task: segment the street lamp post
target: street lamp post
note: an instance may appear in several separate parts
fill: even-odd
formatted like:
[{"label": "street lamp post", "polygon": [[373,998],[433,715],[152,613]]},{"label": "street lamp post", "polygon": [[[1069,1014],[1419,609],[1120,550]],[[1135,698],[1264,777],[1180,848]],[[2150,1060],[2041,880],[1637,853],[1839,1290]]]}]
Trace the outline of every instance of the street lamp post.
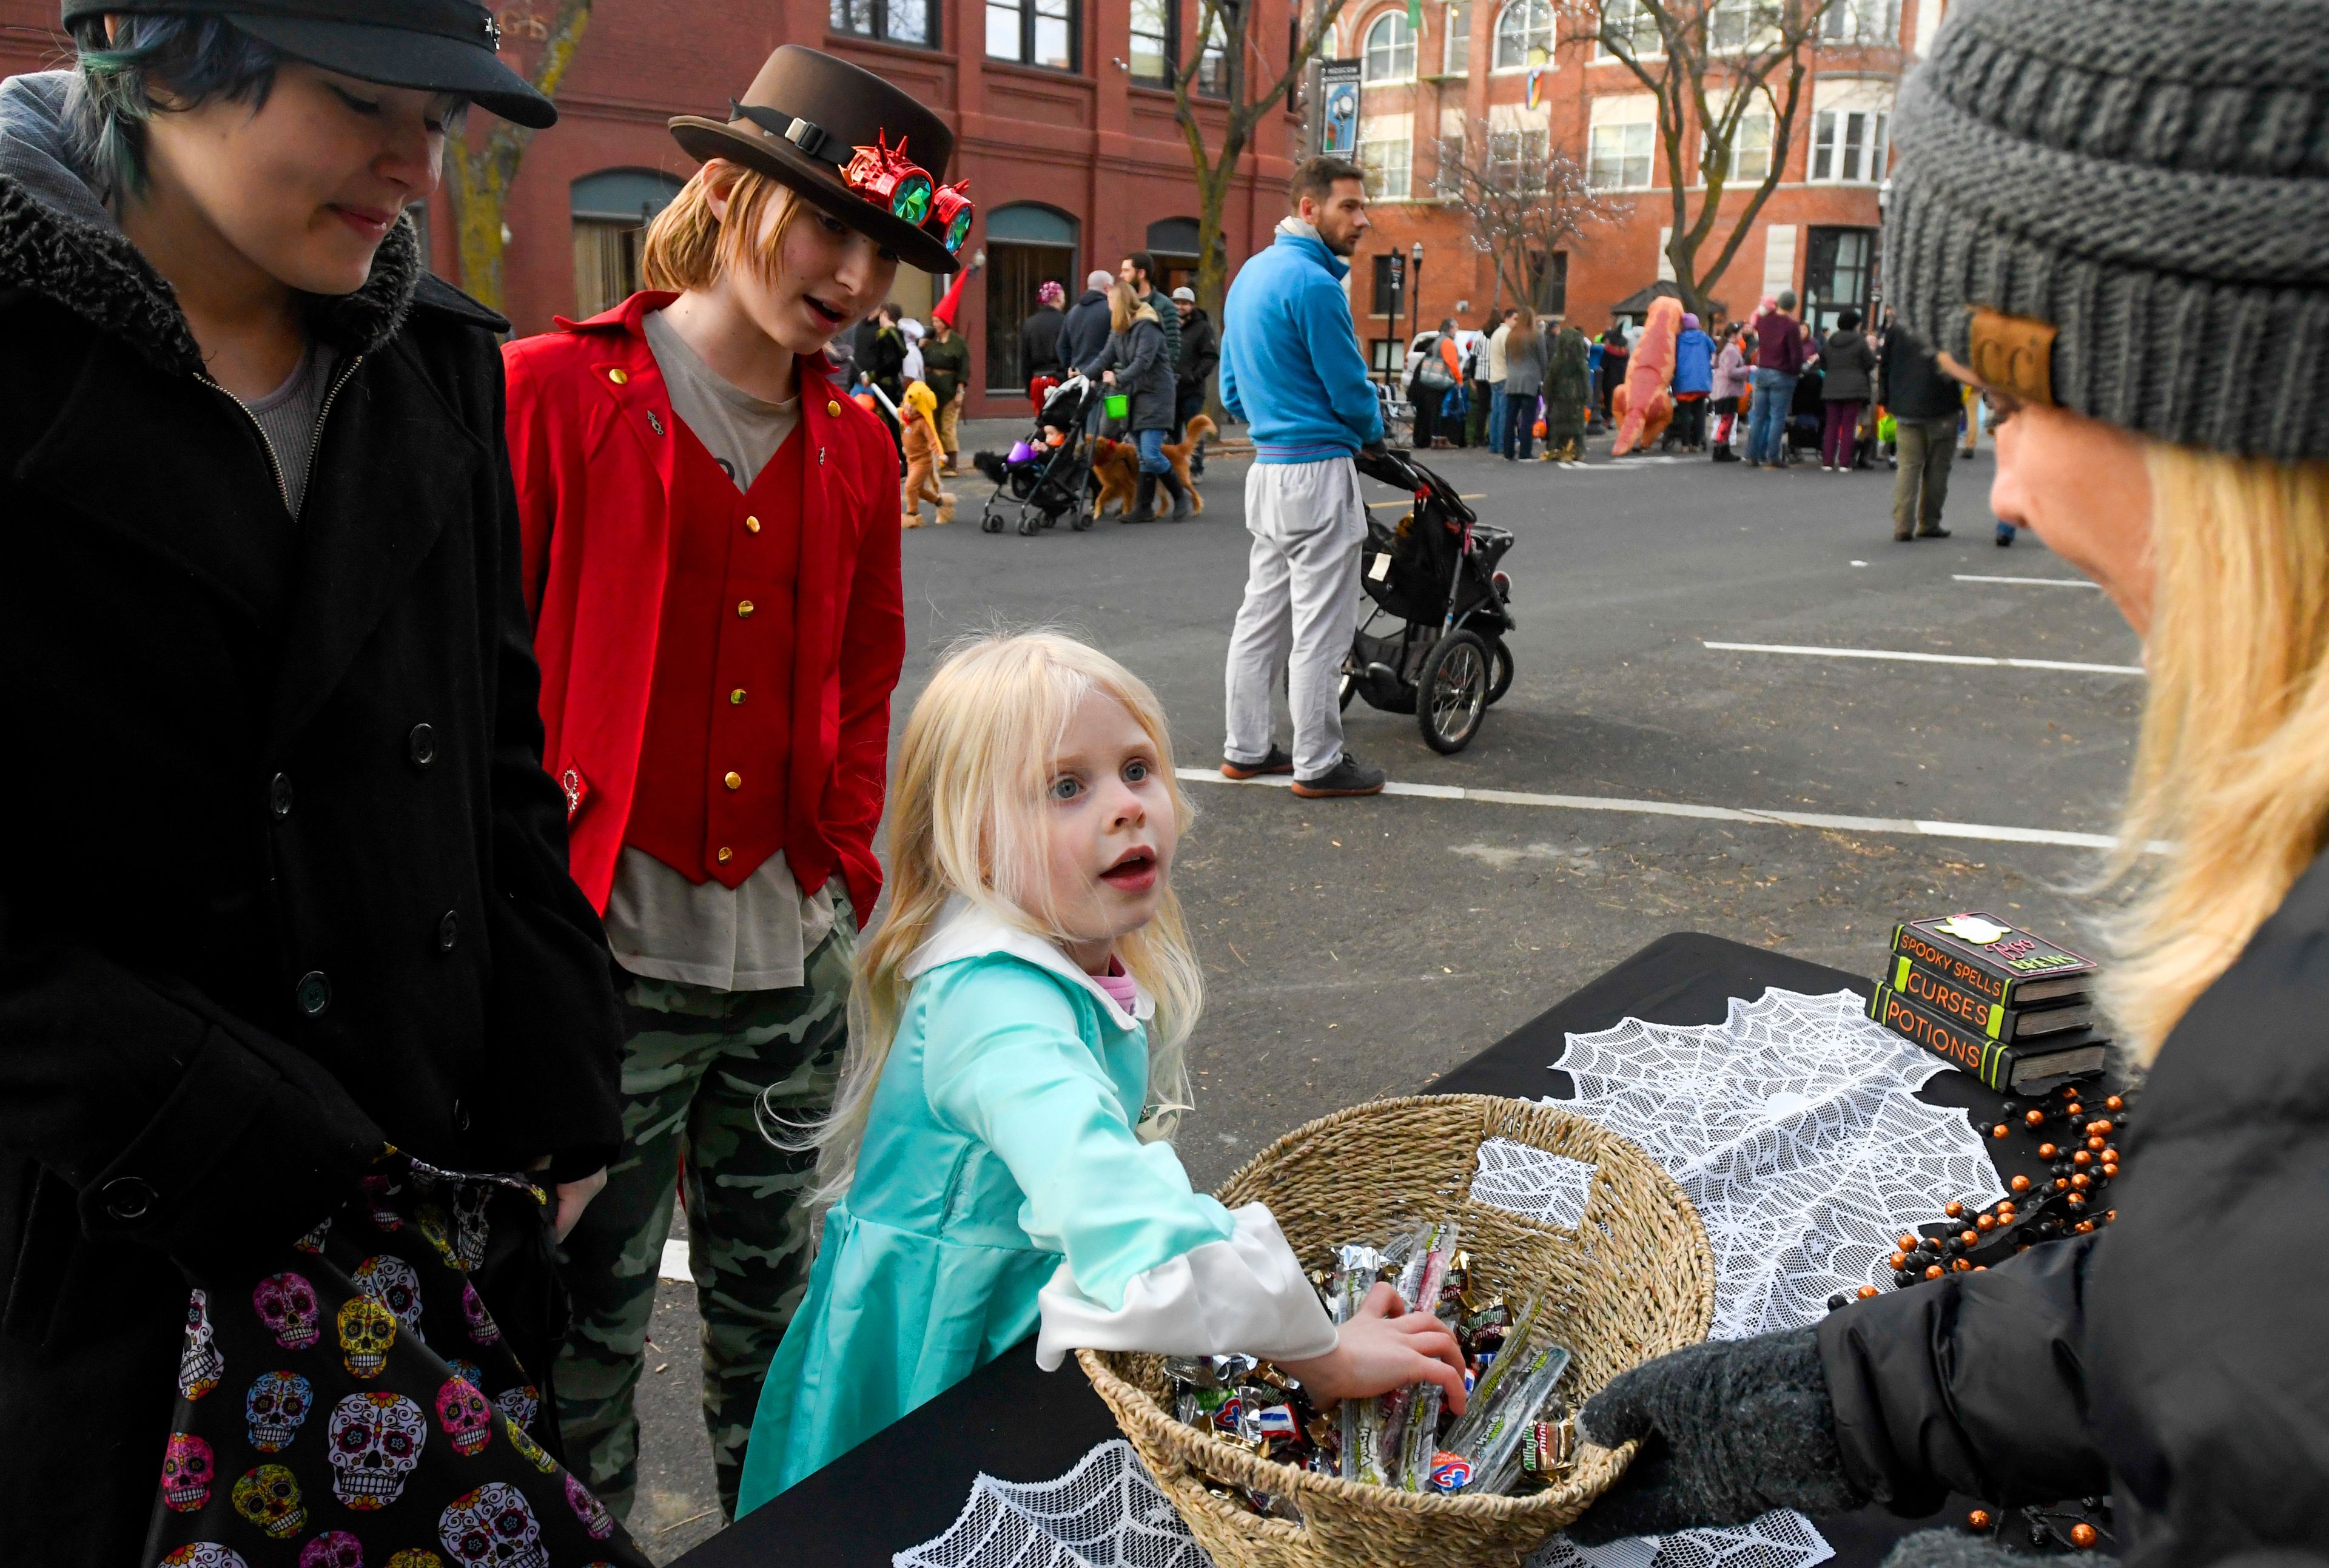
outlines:
[{"label": "street lamp post", "polygon": [[1419,329],[1419,321],[1420,282],[1423,257],[1423,247],[1419,241],[1411,246],[1409,269],[1410,332],[1410,343]]}]

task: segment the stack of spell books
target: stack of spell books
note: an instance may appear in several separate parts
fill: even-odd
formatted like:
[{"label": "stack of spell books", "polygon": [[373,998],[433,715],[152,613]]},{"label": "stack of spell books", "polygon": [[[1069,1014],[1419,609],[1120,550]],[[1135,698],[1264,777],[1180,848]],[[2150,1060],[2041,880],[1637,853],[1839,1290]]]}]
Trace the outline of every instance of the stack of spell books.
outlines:
[{"label": "stack of spell books", "polygon": [[1905,922],[1894,927],[1887,982],[1878,985],[1868,1013],[1872,1019],[1963,1068],[2000,1092],[2023,1092],[2103,1068],[2107,1040],[2096,1032],[2090,990],[2097,968],[2092,960],[1984,914],[1970,913]]}]

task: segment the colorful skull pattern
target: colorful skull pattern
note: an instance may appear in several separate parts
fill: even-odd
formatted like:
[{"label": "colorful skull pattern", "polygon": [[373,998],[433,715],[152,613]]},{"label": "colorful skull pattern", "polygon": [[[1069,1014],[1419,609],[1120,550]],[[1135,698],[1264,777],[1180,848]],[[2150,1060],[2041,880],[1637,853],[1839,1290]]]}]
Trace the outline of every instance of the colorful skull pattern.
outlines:
[{"label": "colorful skull pattern", "polygon": [[442,1385],[435,1402],[438,1420],[457,1454],[474,1456],[488,1445],[495,1412],[480,1390],[467,1377],[456,1374]]},{"label": "colorful skull pattern", "polygon": [[223,1358],[214,1343],[214,1330],[208,1315],[207,1291],[198,1289],[191,1290],[177,1385],[182,1395],[189,1399],[200,1399],[215,1388],[225,1369]]},{"label": "colorful skull pattern", "polygon": [[464,1280],[462,1303],[469,1337],[477,1346],[489,1346],[497,1342],[501,1337],[500,1331],[472,1284]]},{"label": "colorful skull pattern", "polygon": [[530,1431],[539,1410],[540,1397],[538,1389],[529,1384],[511,1387],[495,1395],[494,1403],[512,1424],[522,1430]]},{"label": "colorful skull pattern", "polygon": [[374,1227],[383,1232],[394,1232],[402,1228],[404,1222],[390,1200],[403,1190],[401,1183],[386,1175],[372,1175],[361,1178],[360,1185],[366,1201],[368,1218]]},{"label": "colorful skull pattern", "polygon": [[298,1560],[298,1568],[363,1568],[362,1544],[355,1536],[342,1531],[327,1531],[308,1542],[302,1549]]},{"label": "colorful skull pattern", "polygon": [[389,1308],[403,1329],[417,1341],[426,1343],[420,1324],[422,1307],[420,1277],[409,1262],[391,1254],[365,1258],[352,1273],[357,1287]]},{"label": "colorful skull pattern", "polygon": [[162,1497],[166,1507],[180,1513],[195,1512],[207,1505],[215,1478],[212,1450],[203,1438],[174,1432],[168,1438],[162,1470]]},{"label": "colorful skull pattern", "polygon": [[552,1473],[556,1462],[524,1431],[504,1417],[504,1431],[513,1450],[529,1463],[545,1474]]},{"label": "colorful skull pattern", "polygon": [[507,1483],[492,1482],[457,1498],[440,1514],[439,1533],[443,1545],[463,1568],[549,1568],[550,1558],[542,1543],[541,1525],[525,1497]]},{"label": "colorful skull pattern", "polygon": [[612,1534],[613,1521],[608,1510],[580,1481],[570,1473],[564,1478],[565,1496],[569,1505],[591,1538],[603,1541]]},{"label": "colorful skull pattern", "polygon": [[414,1224],[448,1266],[464,1271],[467,1266],[454,1247],[451,1223],[442,1206],[435,1204],[423,1204],[417,1207],[414,1215]]},{"label": "colorful skull pattern", "polygon": [[287,1371],[271,1371],[254,1381],[246,1396],[246,1412],[251,1446],[262,1452],[278,1452],[289,1445],[313,1407],[313,1388],[306,1377]]},{"label": "colorful skull pattern", "polygon": [[443,1560],[434,1553],[418,1547],[401,1550],[391,1556],[383,1568],[443,1568]]},{"label": "colorful skull pattern", "polygon": [[394,1342],[399,1321],[390,1308],[377,1299],[368,1295],[355,1297],[342,1305],[336,1316],[337,1329],[346,1367],[352,1375],[365,1379],[376,1376],[385,1365],[387,1352]]},{"label": "colorful skull pattern", "polygon": [[235,1511],[271,1538],[284,1540],[297,1534],[307,1521],[307,1511],[293,1472],[280,1465],[270,1464],[259,1466],[236,1481],[231,1497]]},{"label": "colorful skull pattern", "polygon": [[314,1288],[307,1279],[297,1272],[287,1271],[264,1278],[253,1289],[253,1308],[283,1350],[306,1349],[315,1345],[321,1336],[319,1302]]},{"label": "colorful skull pattern", "polygon": [[446,1364],[450,1371],[482,1390],[485,1380],[482,1370],[476,1363],[456,1357],[448,1357]]},{"label": "colorful skull pattern", "polygon": [[226,1546],[206,1542],[193,1544],[178,1548],[161,1560],[158,1568],[249,1568],[244,1558]]},{"label": "colorful skull pattern", "polygon": [[327,1216],[310,1231],[297,1239],[292,1243],[295,1249],[306,1253],[321,1255],[333,1222],[331,1217]]},{"label": "colorful skull pattern", "polygon": [[335,1408],[329,1422],[327,1459],[335,1472],[332,1486],[338,1499],[354,1511],[372,1511],[387,1507],[401,1496],[408,1476],[419,1463],[429,1427],[419,1405],[404,1395],[384,1393],[357,1393],[344,1396]]}]

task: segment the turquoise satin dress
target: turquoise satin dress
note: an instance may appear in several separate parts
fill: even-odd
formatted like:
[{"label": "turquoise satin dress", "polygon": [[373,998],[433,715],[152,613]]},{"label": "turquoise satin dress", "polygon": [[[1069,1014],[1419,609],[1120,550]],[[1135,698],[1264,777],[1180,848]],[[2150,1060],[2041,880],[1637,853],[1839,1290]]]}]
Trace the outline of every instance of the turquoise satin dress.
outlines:
[{"label": "turquoise satin dress", "polygon": [[827,1214],[808,1289],[765,1381],[742,1474],[739,1511],[749,1511],[861,1443],[1036,1330],[1039,1294],[1064,1259],[1079,1290],[1114,1311],[1134,1276],[1233,1233],[1235,1222],[1218,1202],[1194,1192],[1169,1143],[1141,1143],[1134,1134],[1148,1089],[1146,1031],[1058,955],[1019,940],[1020,954],[989,949],[927,969],[914,982],[876,1092],[851,1189]]}]

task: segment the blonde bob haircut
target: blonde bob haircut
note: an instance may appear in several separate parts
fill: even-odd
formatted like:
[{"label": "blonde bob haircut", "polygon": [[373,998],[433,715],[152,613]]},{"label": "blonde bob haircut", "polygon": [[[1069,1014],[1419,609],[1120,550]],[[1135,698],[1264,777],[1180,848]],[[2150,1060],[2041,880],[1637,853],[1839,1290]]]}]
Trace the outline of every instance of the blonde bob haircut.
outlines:
[{"label": "blonde bob haircut", "polygon": [[[779,271],[783,244],[791,225],[805,205],[787,184],[756,170],[721,158],[704,163],[649,226],[644,242],[642,274],[646,288],[682,292],[710,288],[733,269],[748,264],[766,279],[773,279]],[[725,222],[712,212],[712,189],[729,181]],[[778,215],[765,240],[757,242],[773,203]]]},{"label": "blonde bob haircut", "polygon": [[2108,879],[2133,895],[2109,930],[2116,962],[2105,976],[2106,1000],[2136,1060],[2147,1066],[2188,1006],[2230,965],[2323,847],[2329,819],[2329,463],[2278,463],[2153,443],[2146,461],[2155,500],[2151,541],[2155,578],[2145,660],[2150,677],[2126,808]]},{"label": "blonde bob haircut", "polygon": [[1147,307],[1153,319],[1154,312],[1144,297],[1137,294],[1132,285],[1120,279],[1109,285],[1108,291],[1112,332],[1120,333],[1129,331],[1142,310]]},{"label": "blonde bob haircut", "polygon": [[[1156,775],[1183,828],[1193,816],[1174,774],[1167,720],[1151,688],[1110,656],[1063,634],[979,635],[952,648],[913,708],[900,744],[889,808],[889,912],[878,931],[859,949],[851,1006],[851,1036],[834,1110],[798,1147],[818,1148],[816,1204],[830,1204],[848,1191],[875,1092],[911,988],[900,971],[933,932],[949,899],[963,895],[999,920],[1059,943],[1067,940],[1056,911],[1048,906],[1049,787],[1061,739],[1080,705],[1095,694],[1119,702],[1146,732],[1155,750]],[[1151,922],[1120,940],[1116,951],[1126,969],[1154,999],[1146,1099],[1137,1129],[1144,1141],[1166,1140],[1190,1098],[1183,1048],[1202,1005],[1202,978],[1179,904],[1168,883]]]}]

